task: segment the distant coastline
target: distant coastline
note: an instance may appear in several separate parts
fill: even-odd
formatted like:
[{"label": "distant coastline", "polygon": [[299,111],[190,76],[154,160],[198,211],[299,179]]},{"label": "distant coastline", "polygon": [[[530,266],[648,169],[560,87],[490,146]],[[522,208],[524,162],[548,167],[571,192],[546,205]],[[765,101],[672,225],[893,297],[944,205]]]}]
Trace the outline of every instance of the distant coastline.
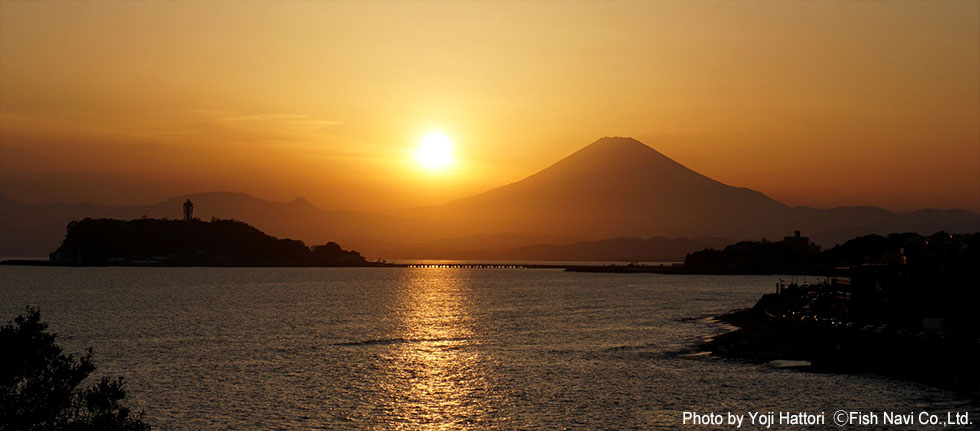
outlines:
[{"label": "distant coastline", "polygon": [[873,372],[921,381],[969,394],[980,394],[980,374],[974,364],[980,363],[980,315],[975,310],[980,298],[980,234],[950,234],[941,231],[928,236],[911,233],[860,236],[823,252],[798,231],[780,241],[738,242],[721,250],[707,249],[690,253],[683,264],[580,265],[555,263],[458,262],[428,263],[390,263],[382,260],[368,261],[355,250],[345,250],[335,242],[309,247],[301,241],[275,238],[241,221],[221,219],[199,220],[188,215],[183,219],[85,219],[69,223],[64,241],[46,260],[3,260],[4,265],[51,266],[256,267],[383,267],[546,268],[595,273],[645,273],[691,275],[730,275],[795,274],[827,277],[818,285],[780,283],[775,293],[764,295],[753,308],[721,315],[717,319],[740,328],[697,346],[721,357],[755,362],[798,361],[810,369],[834,372]]}]

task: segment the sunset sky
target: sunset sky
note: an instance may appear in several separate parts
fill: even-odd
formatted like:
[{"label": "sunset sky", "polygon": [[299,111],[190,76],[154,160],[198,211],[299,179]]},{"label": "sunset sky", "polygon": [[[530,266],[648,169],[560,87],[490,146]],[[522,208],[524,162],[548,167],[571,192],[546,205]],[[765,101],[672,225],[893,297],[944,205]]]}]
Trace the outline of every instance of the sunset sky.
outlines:
[{"label": "sunset sky", "polygon": [[[296,1],[274,2],[111,1],[27,2],[1,0],[0,5],[0,193],[27,202],[150,203],[178,194],[223,190],[245,192],[265,199],[290,200],[301,195],[324,209],[378,210],[438,203],[522,179],[602,136],[632,136],[692,169],[728,184],[756,189],[787,204],[816,206],[873,205],[900,211],[929,207],[980,210],[980,1],[731,1],[632,1],[394,2]],[[452,162],[440,170],[419,162],[417,149],[424,137],[436,131],[451,140]]]}]

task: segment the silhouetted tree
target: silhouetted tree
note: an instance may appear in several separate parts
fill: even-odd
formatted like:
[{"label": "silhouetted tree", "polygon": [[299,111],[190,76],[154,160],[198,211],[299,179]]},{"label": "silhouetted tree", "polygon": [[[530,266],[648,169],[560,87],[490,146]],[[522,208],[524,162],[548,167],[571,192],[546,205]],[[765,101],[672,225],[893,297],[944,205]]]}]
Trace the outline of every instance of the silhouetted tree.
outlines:
[{"label": "silhouetted tree", "polygon": [[80,358],[62,353],[62,348],[55,343],[56,335],[47,331],[48,325],[41,321],[39,309],[28,306],[25,315],[20,315],[0,329],[0,430],[127,430],[150,430],[149,426],[142,421],[142,412],[134,414],[119,402],[125,398],[122,377],[113,380],[105,377],[90,387],[79,387],[95,368],[91,358],[91,348]]}]

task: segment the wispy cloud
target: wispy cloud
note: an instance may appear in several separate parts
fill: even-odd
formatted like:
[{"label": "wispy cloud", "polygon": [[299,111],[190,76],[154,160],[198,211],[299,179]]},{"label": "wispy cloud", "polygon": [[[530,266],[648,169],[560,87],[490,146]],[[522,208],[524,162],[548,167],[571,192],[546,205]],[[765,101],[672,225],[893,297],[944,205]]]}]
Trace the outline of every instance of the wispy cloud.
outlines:
[{"label": "wispy cloud", "polygon": [[342,121],[331,119],[320,119],[308,114],[286,113],[246,113],[226,111],[199,110],[194,113],[207,117],[213,121],[233,127],[244,128],[259,127],[265,129],[274,129],[286,133],[325,133],[336,127],[343,125]]}]

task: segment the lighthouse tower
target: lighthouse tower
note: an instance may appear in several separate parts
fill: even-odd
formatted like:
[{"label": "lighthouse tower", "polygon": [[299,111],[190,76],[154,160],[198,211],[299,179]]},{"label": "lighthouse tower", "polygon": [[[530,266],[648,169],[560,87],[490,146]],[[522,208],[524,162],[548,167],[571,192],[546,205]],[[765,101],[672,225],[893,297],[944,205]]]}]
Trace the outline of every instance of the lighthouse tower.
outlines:
[{"label": "lighthouse tower", "polygon": [[185,221],[189,221],[193,219],[193,213],[194,205],[189,198],[183,203],[183,212]]}]

